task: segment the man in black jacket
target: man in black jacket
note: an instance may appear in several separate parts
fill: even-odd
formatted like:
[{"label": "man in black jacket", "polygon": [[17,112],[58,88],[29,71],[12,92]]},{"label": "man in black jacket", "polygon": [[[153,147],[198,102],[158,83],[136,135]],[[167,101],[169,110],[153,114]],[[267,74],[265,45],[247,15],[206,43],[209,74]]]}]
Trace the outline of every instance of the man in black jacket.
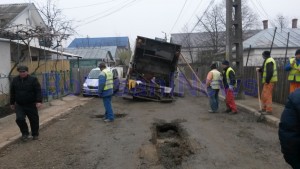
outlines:
[{"label": "man in black jacket", "polygon": [[281,118],[279,126],[279,137],[281,146],[281,150],[284,155],[284,158],[288,164],[290,164],[293,168],[294,169],[300,169],[300,89],[296,89],[294,92],[289,95],[288,100],[285,106],[285,108],[281,116]]},{"label": "man in black jacket", "polygon": [[39,121],[38,108],[42,107],[42,102],[41,87],[39,82],[37,78],[29,75],[28,72],[28,67],[24,66],[19,66],[17,69],[20,75],[14,78],[13,79],[10,88],[10,103],[11,107],[16,113],[16,122],[19,127],[22,134],[22,140],[25,141],[29,138],[29,133],[28,126],[26,122],[26,115],[28,118],[30,123],[31,131],[34,140],[37,140],[39,135]]}]

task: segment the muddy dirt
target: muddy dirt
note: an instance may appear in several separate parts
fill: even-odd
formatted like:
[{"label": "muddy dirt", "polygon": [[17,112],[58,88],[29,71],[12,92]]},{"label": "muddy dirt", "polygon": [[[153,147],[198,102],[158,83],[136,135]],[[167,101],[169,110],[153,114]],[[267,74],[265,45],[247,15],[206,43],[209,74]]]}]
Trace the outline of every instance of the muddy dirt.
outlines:
[{"label": "muddy dirt", "polygon": [[[96,115],[104,114],[102,100],[98,98],[93,99],[86,105],[75,109],[68,115],[56,120],[40,131],[40,140],[36,141],[31,140],[25,143],[19,141],[0,151],[0,169],[17,169],[21,168],[28,169],[111,169],[160,169],[169,168],[192,169],[222,169],[226,168],[235,169],[290,169],[282,157],[276,129],[265,124],[256,122],[256,117],[242,112],[237,115],[231,115],[220,113],[211,114],[207,112],[208,108],[208,100],[204,97],[186,96],[171,103],[143,102],[136,102],[113,97],[113,106],[115,113],[128,115],[117,119],[112,123],[104,123],[101,118],[95,118]],[[221,105],[223,110],[225,105]]]},{"label": "muddy dirt", "polygon": [[5,117],[14,113],[14,112],[10,107],[10,105],[8,105],[0,107],[0,118],[1,118]]},{"label": "muddy dirt", "polygon": [[181,168],[182,161],[186,159],[190,154],[191,156],[192,152],[187,133],[186,132],[179,123],[175,122],[168,123],[164,122],[159,122],[161,123],[155,123],[153,124],[152,133],[153,131],[152,138],[152,142],[156,147],[157,154],[160,162],[166,169],[170,169]]}]

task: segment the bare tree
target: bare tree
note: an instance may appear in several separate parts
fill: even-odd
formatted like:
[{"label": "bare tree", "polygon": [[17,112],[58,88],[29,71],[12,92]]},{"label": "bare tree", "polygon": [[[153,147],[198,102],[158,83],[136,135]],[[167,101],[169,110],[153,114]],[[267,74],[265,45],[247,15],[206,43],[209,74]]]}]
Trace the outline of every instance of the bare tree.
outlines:
[{"label": "bare tree", "polygon": [[288,18],[288,17],[281,15],[283,14],[279,14],[276,16],[275,23],[272,24],[272,26],[277,27],[280,29],[287,28],[289,23]]},{"label": "bare tree", "polygon": [[190,33],[188,26],[189,25],[185,25],[182,30],[183,30],[185,36],[181,39],[181,43],[187,51],[186,51],[188,54],[189,58],[192,64],[193,62],[194,64],[193,49],[194,46],[191,35],[193,33]]},{"label": "bare tree", "polygon": [[[210,47],[213,52],[214,53],[218,52],[224,48],[226,40],[226,33],[225,35],[226,27],[226,8],[225,1],[223,1],[218,4],[215,4],[209,11],[205,13],[202,19],[198,18],[199,24],[197,29],[201,32],[206,32],[210,35],[208,37],[204,37],[206,38],[205,45],[206,46]],[[257,21],[257,16],[251,9],[248,5],[246,0],[242,0],[242,15],[243,31],[244,31],[256,28],[258,24]]]},{"label": "bare tree", "polygon": [[119,60],[120,58],[119,64],[122,65],[129,65],[130,59],[132,54],[131,51],[122,51],[119,55]]},{"label": "bare tree", "polygon": [[248,2],[247,0],[242,0],[242,29],[243,31],[255,29],[257,28],[259,24],[258,20],[258,16],[257,14],[253,12],[253,10],[249,7]]},{"label": "bare tree", "polygon": [[206,38],[205,42],[205,46],[210,47],[211,47],[214,53],[218,52],[221,48],[222,47],[224,47],[225,43],[225,32],[224,34],[225,28],[226,28],[224,24],[222,15],[224,10],[223,6],[220,4],[216,4],[218,5],[213,6],[213,8],[205,14],[205,15],[201,21],[199,17],[198,19],[200,22],[200,30],[203,30],[209,34],[210,35],[204,38]]},{"label": "bare tree", "polygon": [[[40,27],[30,28],[25,26],[17,25],[13,25],[12,27],[11,25],[12,30],[17,30],[15,31],[10,31],[11,36],[12,35],[10,39],[12,40],[16,40],[21,41],[15,45],[15,48],[16,49],[12,50],[11,56],[12,54],[12,60],[14,63],[8,75],[10,78],[14,69],[27,58],[27,59],[31,59],[30,48],[30,44],[33,39],[36,38],[43,36],[44,36],[46,30]],[[26,56],[26,51],[29,54],[27,55]],[[38,67],[35,69],[37,70],[39,66],[38,64]],[[31,73],[35,73],[35,70],[34,72]]]},{"label": "bare tree", "polygon": [[73,25],[73,20],[70,20],[66,18],[63,14],[62,10],[57,7],[56,5],[56,1],[54,0],[47,0],[47,1],[46,5],[38,5],[39,11],[41,14],[48,28],[49,33],[48,36],[45,36],[45,45],[48,47],[52,47],[50,48],[55,49],[61,45],[62,40],[66,40],[68,39],[70,35],[72,35],[76,33],[75,29]]}]

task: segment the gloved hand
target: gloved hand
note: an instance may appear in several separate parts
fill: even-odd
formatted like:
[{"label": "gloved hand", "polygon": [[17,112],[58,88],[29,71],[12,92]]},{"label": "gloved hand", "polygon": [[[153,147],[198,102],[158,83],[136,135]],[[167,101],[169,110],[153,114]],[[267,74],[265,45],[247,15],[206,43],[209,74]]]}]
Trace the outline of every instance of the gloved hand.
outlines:
[{"label": "gloved hand", "polygon": [[229,90],[233,91],[234,89],[233,85],[229,85]]}]

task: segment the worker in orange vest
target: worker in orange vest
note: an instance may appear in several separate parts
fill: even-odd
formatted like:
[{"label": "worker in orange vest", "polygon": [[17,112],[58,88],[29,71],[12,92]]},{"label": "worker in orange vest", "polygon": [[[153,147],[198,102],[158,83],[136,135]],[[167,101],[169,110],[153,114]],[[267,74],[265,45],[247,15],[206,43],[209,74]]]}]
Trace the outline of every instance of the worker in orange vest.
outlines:
[{"label": "worker in orange vest", "polygon": [[262,53],[263,59],[264,57],[264,62],[261,68],[258,68],[256,69],[257,71],[262,73],[262,79],[263,89],[261,95],[262,110],[259,110],[259,112],[269,115],[273,114],[272,113],[272,94],[274,86],[274,84],[278,81],[277,74],[277,68],[275,60],[272,58],[269,51],[265,51]]},{"label": "worker in orange vest", "polygon": [[298,88],[300,88],[300,49],[297,49],[295,53],[295,57],[292,57],[289,61],[285,68],[286,71],[289,71],[288,81],[290,81],[290,94]]}]

